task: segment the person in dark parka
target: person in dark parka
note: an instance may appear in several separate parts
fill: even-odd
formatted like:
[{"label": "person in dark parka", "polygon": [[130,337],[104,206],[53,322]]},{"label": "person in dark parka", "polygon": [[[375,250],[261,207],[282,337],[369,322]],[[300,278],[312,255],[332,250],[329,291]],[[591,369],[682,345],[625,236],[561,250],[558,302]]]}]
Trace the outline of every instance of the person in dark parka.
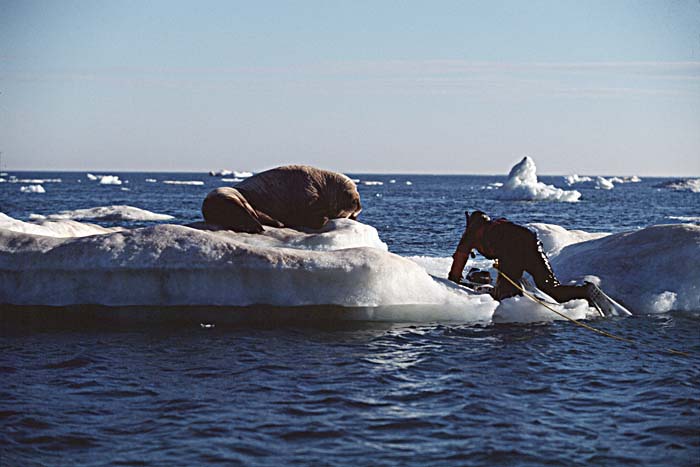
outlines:
[{"label": "person in dark parka", "polygon": [[[575,299],[589,299],[589,286],[561,285],[555,275],[536,233],[520,225],[511,222],[504,218],[492,220],[483,211],[475,211],[470,215],[466,212],[467,226],[456,249],[448,278],[459,284],[471,250],[475,249],[487,259],[498,259],[498,269],[519,284],[524,272],[530,273],[539,289],[546,293],[560,303]],[[522,294],[517,288],[499,274],[495,287],[492,293],[493,297],[498,300]]]}]

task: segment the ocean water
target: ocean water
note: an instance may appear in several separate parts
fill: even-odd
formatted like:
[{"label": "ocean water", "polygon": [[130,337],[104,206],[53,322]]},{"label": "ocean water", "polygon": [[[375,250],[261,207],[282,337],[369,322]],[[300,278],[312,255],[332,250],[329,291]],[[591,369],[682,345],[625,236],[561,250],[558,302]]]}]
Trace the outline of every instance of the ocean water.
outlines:
[{"label": "ocean water", "polygon": [[[636,340],[636,346],[608,339],[563,322],[487,325],[400,322],[388,323],[290,319],[291,314],[278,309],[267,319],[235,324],[215,317],[226,310],[206,310],[207,322],[160,320],[162,314],[185,315],[193,310],[151,310],[153,320],[132,320],[138,309],[126,313],[89,307],[55,308],[1,306],[0,317],[0,465],[466,465],[700,465],[700,309],[596,321],[598,328]],[[478,209],[519,222],[544,222],[587,231],[618,232],[662,223],[699,222],[700,194],[657,187],[667,179],[646,179],[604,190],[578,185],[568,188],[561,177],[540,177],[541,181],[583,193],[578,203],[503,201],[494,199],[488,184],[505,181],[505,176],[350,175],[358,180],[364,208],[360,220],[375,227],[392,252],[402,255],[446,257],[452,253],[464,227],[464,209]],[[0,183],[0,212],[20,220],[65,210],[124,204],[175,217],[176,223],[200,221],[199,207],[208,190],[226,183],[202,173],[117,173],[123,185],[100,185],[80,173],[10,173],[19,179],[62,179],[42,184],[46,193],[22,193],[20,187],[35,183]],[[153,223],[105,219],[98,225],[134,227]],[[662,352],[668,346],[688,351],[688,357]],[[202,181],[202,185],[168,184],[164,181]]]}]

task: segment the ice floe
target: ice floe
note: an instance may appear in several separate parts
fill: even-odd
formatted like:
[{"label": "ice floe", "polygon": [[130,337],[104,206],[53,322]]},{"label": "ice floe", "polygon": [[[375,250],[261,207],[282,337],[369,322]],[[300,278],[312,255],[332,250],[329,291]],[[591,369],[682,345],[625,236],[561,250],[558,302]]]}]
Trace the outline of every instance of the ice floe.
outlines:
[{"label": "ice floe", "polygon": [[[97,207],[92,213],[71,211],[30,223],[0,215],[0,303],[23,305],[97,304],[111,306],[141,305],[161,307],[187,305],[242,307],[256,305],[291,307],[342,307],[342,314],[349,319],[416,321],[510,322],[546,321],[559,318],[522,297],[497,302],[487,295],[474,295],[445,279],[452,258],[402,257],[389,252],[373,227],[347,219],[332,220],[323,230],[302,232],[294,230],[269,228],[259,235],[200,229],[186,226],[165,224],[135,229],[112,229],[76,222],[74,218],[100,218]],[[555,225],[533,224],[551,257],[554,270],[562,281],[589,279],[598,282],[607,293],[637,313],[660,312],[681,309],[700,310],[696,264],[700,258],[700,227],[688,224],[656,226],[612,235],[567,230]],[[558,310],[575,319],[592,318],[596,314],[581,300],[556,306]],[[111,211],[132,219],[135,211],[122,207]],[[491,262],[481,259],[469,264],[487,268]]]},{"label": "ice floe", "polygon": [[44,193],[46,192],[42,185],[30,185],[26,186],[22,186],[20,187],[20,191],[24,193]]},{"label": "ice floe", "polygon": [[367,180],[369,181],[364,181],[361,183],[367,186],[380,186],[384,184],[382,181],[375,181]]},{"label": "ice floe", "polygon": [[165,180],[161,183],[173,185],[183,185],[200,186],[204,185],[204,181],[194,181],[172,180]]},{"label": "ice floe", "polygon": [[209,172],[210,177],[211,176],[228,176],[233,174],[233,172],[229,170],[225,169],[220,169],[218,170],[213,170]]},{"label": "ice floe", "polygon": [[506,200],[547,201],[574,202],[578,201],[581,196],[580,192],[573,190],[563,190],[552,185],[548,185],[538,181],[536,171],[536,167],[532,158],[526,156],[512,168],[509,174],[506,182],[494,192],[495,198]]}]

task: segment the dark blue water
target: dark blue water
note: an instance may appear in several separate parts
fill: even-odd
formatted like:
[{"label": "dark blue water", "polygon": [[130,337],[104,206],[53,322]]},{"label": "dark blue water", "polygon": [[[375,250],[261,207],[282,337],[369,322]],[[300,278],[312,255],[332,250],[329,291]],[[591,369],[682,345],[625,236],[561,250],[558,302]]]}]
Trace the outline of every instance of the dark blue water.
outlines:
[{"label": "dark blue water", "polygon": [[[0,309],[0,465],[378,465],[700,465],[700,312],[684,312],[597,321],[597,327],[641,342],[637,346],[611,340],[561,322],[538,325],[428,325],[269,320],[235,325],[209,319],[216,327],[204,328],[197,322],[136,322],[104,309]],[[674,221],[670,216],[700,216],[698,195],[654,188],[659,179],[618,186],[610,191],[583,189],[581,203],[495,202],[482,187],[503,177],[357,175],[360,179],[385,181],[384,186],[360,186],[364,208],[361,220],[376,227],[393,252],[406,255],[449,256],[463,228],[463,209],[477,208],[521,222],[546,222],[583,230],[616,231]],[[123,203],[176,217],[178,222],[195,222],[203,195],[222,182],[202,174],[117,174],[129,184],[102,187],[78,174],[13,174],[21,178],[62,178],[63,183],[45,183],[46,194],[19,193],[19,184],[0,183],[0,212],[25,220],[29,215]],[[145,178],[205,181],[205,186],[146,184]],[[668,346],[690,351],[689,358],[662,352]],[[563,186],[556,177],[541,179]]]}]

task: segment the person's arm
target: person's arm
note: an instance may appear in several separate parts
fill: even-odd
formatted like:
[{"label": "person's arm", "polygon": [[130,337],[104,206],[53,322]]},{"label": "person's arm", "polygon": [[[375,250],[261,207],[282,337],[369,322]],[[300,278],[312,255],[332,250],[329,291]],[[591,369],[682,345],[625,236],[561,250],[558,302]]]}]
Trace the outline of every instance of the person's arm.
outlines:
[{"label": "person's arm", "polygon": [[453,255],[453,260],[448,277],[449,280],[457,283],[461,282],[462,275],[463,271],[466,266],[470,254],[473,248],[471,239],[470,230],[466,228],[462,236],[454,254]]}]

